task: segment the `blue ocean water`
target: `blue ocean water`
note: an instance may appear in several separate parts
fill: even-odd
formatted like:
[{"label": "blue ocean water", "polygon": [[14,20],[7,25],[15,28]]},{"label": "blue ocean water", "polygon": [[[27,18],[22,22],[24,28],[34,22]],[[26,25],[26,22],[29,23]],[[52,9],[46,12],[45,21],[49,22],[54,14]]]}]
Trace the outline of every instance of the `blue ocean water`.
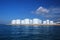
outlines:
[{"label": "blue ocean water", "polygon": [[9,25],[11,26],[7,25],[0,25],[0,40],[60,40],[60,26],[13,26]]}]

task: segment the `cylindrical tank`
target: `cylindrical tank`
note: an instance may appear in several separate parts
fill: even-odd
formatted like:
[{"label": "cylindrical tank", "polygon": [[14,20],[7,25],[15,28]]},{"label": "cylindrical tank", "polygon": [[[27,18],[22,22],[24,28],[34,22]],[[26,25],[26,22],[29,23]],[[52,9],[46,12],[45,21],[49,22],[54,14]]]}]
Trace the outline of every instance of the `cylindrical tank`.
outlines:
[{"label": "cylindrical tank", "polygon": [[16,23],[16,20],[12,20],[11,23],[13,25],[17,24]]},{"label": "cylindrical tank", "polygon": [[39,19],[35,18],[34,20],[33,18],[33,24],[39,24]]},{"label": "cylindrical tank", "polygon": [[16,24],[20,25],[20,19],[17,19],[16,22]]}]

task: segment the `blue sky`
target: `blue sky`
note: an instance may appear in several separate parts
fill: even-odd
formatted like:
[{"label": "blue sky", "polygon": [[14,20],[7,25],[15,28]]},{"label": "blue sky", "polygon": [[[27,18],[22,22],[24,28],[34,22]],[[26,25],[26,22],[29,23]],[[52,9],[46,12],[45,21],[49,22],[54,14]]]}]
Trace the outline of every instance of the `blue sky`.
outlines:
[{"label": "blue sky", "polygon": [[[24,18],[29,18],[32,19],[32,18],[38,18],[43,20],[50,19],[50,20],[56,20],[57,19],[60,20],[59,18],[60,18],[59,14],[60,15],[60,12],[59,12],[60,11],[60,0],[0,0],[0,23],[2,23],[2,22],[9,22],[10,20],[12,20],[12,19],[24,19]],[[41,9],[39,9],[40,8],[44,9],[42,10],[42,12],[41,12]],[[50,11],[47,14],[46,11]],[[45,10],[45,11],[43,12],[43,10]],[[39,10],[37,11],[38,8]],[[46,9],[46,10],[45,10]]]}]

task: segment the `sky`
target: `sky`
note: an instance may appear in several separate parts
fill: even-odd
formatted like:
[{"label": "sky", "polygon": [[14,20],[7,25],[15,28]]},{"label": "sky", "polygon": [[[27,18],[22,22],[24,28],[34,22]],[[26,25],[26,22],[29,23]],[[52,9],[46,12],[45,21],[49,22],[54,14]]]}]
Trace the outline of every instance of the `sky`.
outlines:
[{"label": "sky", "polygon": [[28,19],[38,18],[42,20],[46,20],[47,19],[56,21],[60,21],[60,0],[0,0],[0,23],[4,23],[9,22],[14,19],[21,19],[30,18]]}]

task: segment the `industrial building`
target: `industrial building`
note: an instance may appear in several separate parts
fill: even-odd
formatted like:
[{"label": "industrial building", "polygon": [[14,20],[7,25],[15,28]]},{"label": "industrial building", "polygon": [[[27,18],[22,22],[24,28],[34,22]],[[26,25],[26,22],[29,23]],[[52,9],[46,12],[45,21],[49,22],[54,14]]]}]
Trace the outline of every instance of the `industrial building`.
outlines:
[{"label": "industrial building", "polygon": [[43,21],[39,19],[36,18],[32,19],[27,19],[29,18],[21,20],[20,19],[12,20],[11,23],[13,25],[23,25],[28,24],[26,25],[33,24],[54,24],[54,22],[49,20],[45,20]]}]

